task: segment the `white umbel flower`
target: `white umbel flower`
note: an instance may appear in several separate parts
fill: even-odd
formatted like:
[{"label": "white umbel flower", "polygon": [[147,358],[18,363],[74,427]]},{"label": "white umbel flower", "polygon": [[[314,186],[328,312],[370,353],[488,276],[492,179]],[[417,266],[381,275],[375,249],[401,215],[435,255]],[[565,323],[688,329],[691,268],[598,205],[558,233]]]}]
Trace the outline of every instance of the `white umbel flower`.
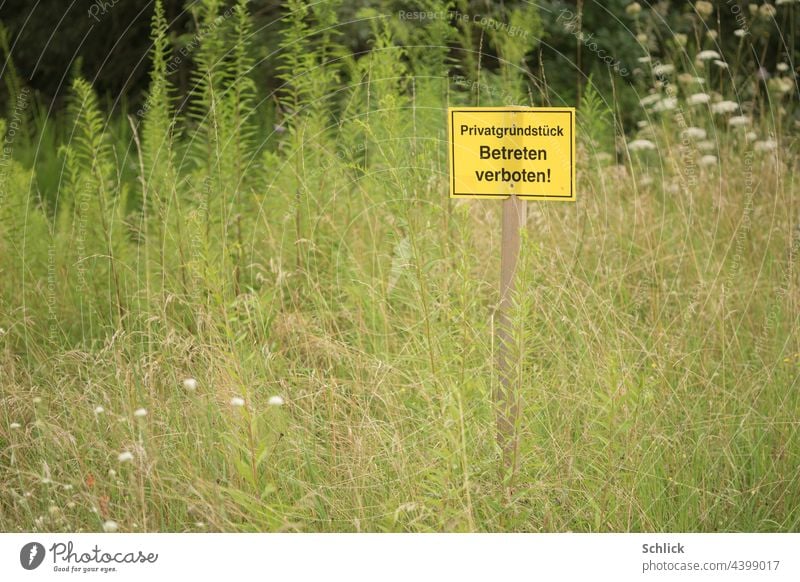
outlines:
[{"label": "white umbel flower", "polygon": [[697,93],[688,97],[687,101],[689,105],[696,105],[705,104],[709,103],[711,99],[710,95],[703,93]]},{"label": "white umbel flower", "polygon": [[234,397],[230,399],[230,404],[235,407],[242,407],[245,405],[245,401],[243,398],[239,397]]},{"label": "white umbel flower", "polygon": [[770,139],[769,140],[759,141],[755,142],[754,147],[755,151],[762,152],[767,152],[776,150],[778,146],[777,141]]},{"label": "white umbel flower", "polygon": [[717,157],[714,155],[708,154],[702,156],[700,160],[700,165],[705,166],[711,166],[717,164]]},{"label": "white umbel flower", "polygon": [[751,118],[743,115],[738,115],[740,116],[735,116],[731,117],[728,121],[728,125],[732,127],[740,127],[748,125],[751,123]]},{"label": "white umbel flower", "polygon": [[707,133],[704,129],[696,127],[689,127],[682,131],[682,136],[695,140],[703,140],[707,138]]},{"label": "white umbel flower", "polygon": [[704,140],[706,141],[701,141],[697,143],[697,148],[701,151],[711,151],[715,149],[715,144],[711,141],[710,141]]},{"label": "white umbel flower", "polygon": [[103,525],[103,528],[104,532],[109,533],[117,532],[118,530],[118,523],[112,520],[106,520]]},{"label": "white umbel flower", "polygon": [[738,111],[739,105],[733,101],[729,101],[725,100],[712,104],[711,107],[712,113],[718,114],[722,114],[731,113]]},{"label": "white umbel flower", "polygon": [[194,378],[187,378],[183,380],[183,387],[188,391],[194,391],[197,389],[198,383],[196,379]]},{"label": "white umbel flower", "polygon": [[670,64],[659,64],[653,67],[653,74],[659,76],[667,75],[673,73],[675,69],[674,65]]},{"label": "white umbel flower", "polygon": [[652,94],[648,95],[641,99],[639,103],[643,107],[649,106],[654,104],[661,100],[661,95],[657,93]]},{"label": "white umbel flower", "polygon": [[271,406],[281,406],[284,404],[284,400],[281,396],[277,395],[272,395],[268,400],[268,404]]},{"label": "white umbel flower", "polygon": [[696,59],[700,61],[704,61],[720,59],[720,54],[713,50],[703,50],[697,54]]},{"label": "white umbel flower", "polygon": [[649,140],[643,139],[632,140],[629,144],[628,142],[628,147],[629,151],[635,152],[636,151],[655,150],[656,148],[655,144]]},{"label": "white umbel flower", "polygon": [[133,455],[132,453],[128,451],[123,451],[125,452],[121,452],[118,456],[118,461],[121,463],[128,462],[132,460],[133,459]]},{"label": "white umbel flower", "polygon": [[667,97],[656,103],[652,110],[657,111],[655,112],[670,111],[676,109],[678,102],[676,97]]}]

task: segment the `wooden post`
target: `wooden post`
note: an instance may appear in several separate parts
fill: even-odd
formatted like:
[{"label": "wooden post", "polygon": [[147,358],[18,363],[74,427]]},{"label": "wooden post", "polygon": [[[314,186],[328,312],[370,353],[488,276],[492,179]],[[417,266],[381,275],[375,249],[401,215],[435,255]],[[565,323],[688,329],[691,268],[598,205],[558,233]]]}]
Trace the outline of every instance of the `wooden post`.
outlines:
[{"label": "wooden post", "polygon": [[512,477],[516,471],[516,461],[518,445],[517,424],[519,413],[519,397],[516,376],[514,337],[511,319],[513,292],[515,288],[515,277],[521,242],[520,233],[526,222],[526,202],[513,195],[503,201],[501,245],[501,267],[500,302],[496,322],[499,379],[494,397],[497,408],[496,426],[498,443],[502,451],[503,459],[503,469],[506,474],[510,468]]}]

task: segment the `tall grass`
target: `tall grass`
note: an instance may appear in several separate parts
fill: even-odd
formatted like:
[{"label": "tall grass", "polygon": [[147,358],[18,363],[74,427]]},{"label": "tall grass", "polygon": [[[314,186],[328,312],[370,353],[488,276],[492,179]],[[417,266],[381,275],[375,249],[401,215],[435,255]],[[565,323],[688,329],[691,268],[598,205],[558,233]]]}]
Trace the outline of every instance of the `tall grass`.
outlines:
[{"label": "tall grass", "polygon": [[[739,129],[706,107],[687,106],[688,89],[657,75],[658,103],[675,95],[680,109],[657,106],[636,145],[624,136],[614,99],[586,83],[579,112],[578,203],[530,203],[514,309],[516,386],[522,401],[518,474],[502,475],[494,431],[494,316],[498,301],[500,204],[447,198],[445,107],[458,104],[542,104],[546,83],[522,67],[530,39],[430,21],[401,28],[392,15],[359,14],[371,31],[370,51],[357,55],[346,50],[337,31],[337,3],[287,2],[279,53],[269,57],[282,79],[277,94],[261,94],[253,78],[255,54],[245,0],[228,12],[218,0],[202,0],[195,11],[199,28],[194,86],[188,103],[178,103],[168,75],[169,35],[160,2],[153,21],[153,70],[148,100],[138,115],[106,114],[86,79],[75,78],[72,98],[64,133],[57,178],[16,158],[3,165],[0,210],[0,530],[95,531],[112,519],[122,531],[793,531],[800,529],[800,426],[796,145],[780,120],[793,96],[776,95],[751,113],[751,128]],[[698,163],[708,146],[685,138],[688,125],[706,129],[717,158]],[[496,48],[501,64],[483,62],[471,48],[479,42]],[[512,16],[535,30],[535,13]],[[53,201],[38,185],[58,183]],[[429,0],[430,10],[447,10],[450,4]],[[755,107],[758,94],[738,101]]]}]

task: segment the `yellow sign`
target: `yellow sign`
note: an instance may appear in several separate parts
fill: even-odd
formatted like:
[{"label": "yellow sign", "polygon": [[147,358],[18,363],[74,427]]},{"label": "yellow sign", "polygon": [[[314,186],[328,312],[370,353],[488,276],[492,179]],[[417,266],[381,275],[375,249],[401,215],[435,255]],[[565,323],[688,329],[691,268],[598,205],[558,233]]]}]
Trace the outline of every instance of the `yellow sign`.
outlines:
[{"label": "yellow sign", "polygon": [[450,177],[450,196],[458,198],[505,198],[514,193],[522,199],[575,200],[575,109],[554,107],[542,108],[499,107],[448,108],[448,121]]}]

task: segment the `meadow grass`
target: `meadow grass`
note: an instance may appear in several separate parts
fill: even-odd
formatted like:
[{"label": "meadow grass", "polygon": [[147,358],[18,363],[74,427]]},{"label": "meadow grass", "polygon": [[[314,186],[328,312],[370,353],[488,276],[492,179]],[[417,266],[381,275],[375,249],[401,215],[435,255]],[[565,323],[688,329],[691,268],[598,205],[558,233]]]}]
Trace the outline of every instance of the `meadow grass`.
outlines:
[{"label": "meadow grass", "polygon": [[[242,1],[234,16],[206,34],[196,57],[198,72],[190,106],[176,109],[166,73],[166,21],[154,18],[154,75],[144,115],[112,120],[101,111],[90,84],[78,77],[55,176],[15,160],[3,166],[0,236],[0,531],[99,531],[109,519],[124,531],[792,531],[800,530],[800,415],[798,315],[797,160],[783,131],[768,115],[752,120],[759,135],[774,134],[778,147],[755,148],[752,139],[705,108],[680,110],[687,118],[653,114],[645,136],[657,149],[619,148],[621,125],[613,102],[588,91],[578,111],[577,203],[530,202],[513,310],[515,386],[522,402],[516,472],[501,470],[494,406],[501,203],[448,198],[445,107],[476,102],[446,74],[447,51],[401,48],[375,23],[372,52],[356,60],[323,32],[335,17],[330,6],[290,2],[283,48],[282,119],[248,80],[248,18]],[[540,106],[510,65],[496,74],[479,70],[479,86]],[[700,148],[682,137],[686,124],[706,127],[716,147],[716,163],[699,164]],[[207,0],[197,18],[213,23],[220,5]],[[57,200],[45,201],[40,185],[58,183]],[[52,127],[41,134],[56,148]],[[433,21],[431,39],[443,34]]]}]

